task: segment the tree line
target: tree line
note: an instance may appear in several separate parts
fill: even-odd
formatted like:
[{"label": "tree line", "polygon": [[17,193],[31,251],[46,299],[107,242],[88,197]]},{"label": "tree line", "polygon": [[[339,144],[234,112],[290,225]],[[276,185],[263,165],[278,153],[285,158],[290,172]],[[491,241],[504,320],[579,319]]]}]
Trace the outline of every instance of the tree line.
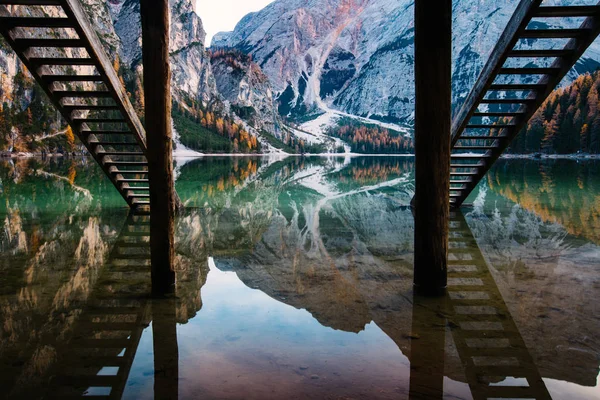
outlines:
[{"label": "tree line", "polygon": [[350,145],[352,152],[368,154],[404,154],[413,153],[414,147],[412,139],[399,133],[377,125],[365,124],[350,118],[345,118],[340,120],[339,124],[328,129],[327,134],[341,139]]},{"label": "tree line", "polygon": [[600,154],[600,103],[599,99],[600,79],[600,70],[590,74],[580,75],[572,84],[554,91],[532,117],[525,128],[510,145],[509,151],[513,153],[535,153],[539,152],[547,154],[569,154],[578,152],[596,154]]}]

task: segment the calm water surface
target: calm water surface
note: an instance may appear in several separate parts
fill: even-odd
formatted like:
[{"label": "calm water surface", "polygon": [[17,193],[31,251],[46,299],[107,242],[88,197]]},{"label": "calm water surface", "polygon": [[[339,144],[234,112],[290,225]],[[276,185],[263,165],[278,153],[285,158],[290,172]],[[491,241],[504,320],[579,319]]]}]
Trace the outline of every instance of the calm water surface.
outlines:
[{"label": "calm water surface", "polygon": [[149,298],[147,215],[129,215],[120,197],[95,164],[87,159],[49,161],[27,160],[0,163],[0,369],[0,397],[29,399],[91,396],[133,399],[283,399],[520,398],[599,399],[600,331],[600,162],[501,160],[469,201],[474,205],[452,215],[449,296],[435,300],[419,298],[412,294],[413,219],[408,205],[414,192],[414,164],[412,158],[378,158],[326,159],[210,158],[177,162],[177,190],[187,207],[176,223],[178,298],[157,301]]}]

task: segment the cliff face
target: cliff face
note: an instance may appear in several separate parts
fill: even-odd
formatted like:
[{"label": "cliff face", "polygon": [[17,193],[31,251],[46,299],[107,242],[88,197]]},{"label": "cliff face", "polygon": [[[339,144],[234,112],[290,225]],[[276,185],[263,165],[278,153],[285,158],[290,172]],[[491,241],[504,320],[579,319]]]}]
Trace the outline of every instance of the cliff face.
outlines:
[{"label": "cliff face", "polygon": [[[371,116],[409,123],[413,120],[414,98],[413,70],[414,66],[414,9],[412,0],[343,0],[277,0],[259,12],[250,14],[241,20],[233,32],[221,33],[215,36],[212,46],[236,47],[252,55],[270,79],[276,92],[286,94],[281,98],[286,104],[285,113],[302,114],[307,109],[331,107],[354,115]],[[453,87],[455,103],[460,103],[468,93],[519,1],[515,0],[485,1],[454,0],[454,27]],[[600,57],[600,45],[594,44],[568,78],[597,67]],[[562,22],[577,27],[578,20]]]},{"label": "cliff face", "polygon": [[[206,35],[201,19],[195,12],[192,0],[171,0],[171,30],[170,45],[172,76],[172,92],[174,101],[186,108],[191,105],[216,112],[244,124],[247,116],[238,117],[229,105],[257,109],[257,114],[245,129],[252,135],[259,136],[259,131],[264,129],[272,134],[278,119],[273,112],[273,96],[267,79],[256,64],[244,65],[246,78],[224,76],[227,70],[219,69],[219,78],[225,89],[234,84],[239,88],[239,101],[234,99],[230,90],[226,90],[225,97],[219,93],[209,54],[205,48]],[[34,151],[45,148],[51,151],[63,149],[66,143],[60,132],[65,125],[30,78],[11,49],[2,42],[0,46],[0,115],[0,150]],[[82,0],[83,5],[106,51],[122,77],[134,105],[141,112],[143,108],[143,80],[142,47],[139,0]],[[59,133],[56,140],[34,143],[24,136],[31,134],[42,137]],[[31,131],[25,131],[26,119],[49,121]],[[9,10],[15,12],[30,13],[29,9],[21,7]],[[57,8],[47,7],[37,11],[41,13],[49,13]],[[31,107],[37,99],[44,107]]]},{"label": "cliff face", "polygon": [[248,57],[240,53],[232,51],[214,51],[211,55],[212,71],[215,79],[218,92],[231,107],[251,125],[260,131],[277,132],[282,123],[279,116],[270,81],[258,65]]}]

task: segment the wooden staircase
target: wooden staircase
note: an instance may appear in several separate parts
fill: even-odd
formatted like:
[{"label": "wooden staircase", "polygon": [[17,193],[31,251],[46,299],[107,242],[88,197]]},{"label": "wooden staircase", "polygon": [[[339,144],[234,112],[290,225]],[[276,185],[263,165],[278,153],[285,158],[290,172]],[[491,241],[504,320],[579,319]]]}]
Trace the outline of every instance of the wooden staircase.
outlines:
[{"label": "wooden staircase", "polygon": [[131,208],[149,206],[149,185],[145,130],[134,110],[120,81],[98,37],[78,0],[0,0],[0,32],[64,118]]},{"label": "wooden staircase", "polygon": [[[600,3],[587,6],[542,6],[543,0],[522,0],[505,29],[477,81],[454,120],[452,126],[452,142],[450,200],[452,207],[460,207],[491,167],[546,99],[571,69],[600,33]],[[559,29],[535,29],[545,23],[550,23],[565,18],[574,18],[575,27]],[[533,62],[538,66],[532,67]]]},{"label": "wooden staircase", "polygon": [[506,305],[474,237],[461,212],[452,212],[451,219],[448,277],[448,288],[449,304],[452,308],[450,319],[452,336],[474,399],[552,399],[519,331]]}]

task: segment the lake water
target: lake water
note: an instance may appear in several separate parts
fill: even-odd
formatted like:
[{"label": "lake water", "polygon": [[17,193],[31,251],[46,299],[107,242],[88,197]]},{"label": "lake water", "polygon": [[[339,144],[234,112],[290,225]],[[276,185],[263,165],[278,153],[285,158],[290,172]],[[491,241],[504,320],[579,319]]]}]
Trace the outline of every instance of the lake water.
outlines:
[{"label": "lake water", "polygon": [[100,169],[90,159],[24,160],[0,163],[0,377],[0,397],[29,399],[79,397],[141,399],[286,399],[519,398],[600,399],[600,162],[563,160],[500,160],[461,213],[454,213],[451,228],[449,296],[434,300],[412,296],[413,219],[408,205],[414,192],[414,161],[410,157],[290,158],[282,160],[263,158],[210,158],[177,162],[177,190],[187,208],[179,215],[176,228],[177,298],[162,300],[149,299],[148,243],[148,215],[132,215]]}]

